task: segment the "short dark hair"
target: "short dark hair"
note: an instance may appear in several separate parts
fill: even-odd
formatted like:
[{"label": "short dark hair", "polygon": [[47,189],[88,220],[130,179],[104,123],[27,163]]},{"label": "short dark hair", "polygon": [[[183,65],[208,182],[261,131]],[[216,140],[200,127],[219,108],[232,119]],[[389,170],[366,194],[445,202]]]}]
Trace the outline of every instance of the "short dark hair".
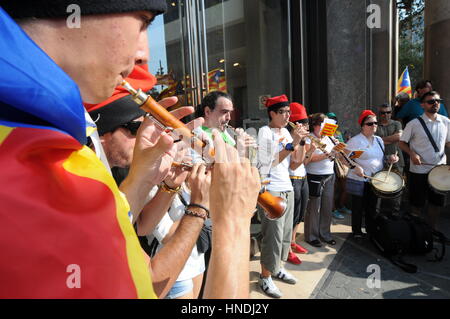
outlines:
[{"label": "short dark hair", "polygon": [[415,91],[419,92],[417,91],[420,89],[422,89],[426,87],[429,82],[432,87],[432,84],[433,86],[432,81],[428,80],[423,80],[419,82],[418,82],[415,87]]},{"label": "short dark hair", "polygon": [[404,102],[408,102],[410,100],[410,96],[406,93],[404,92],[399,93],[396,97],[395,96],[396,101]]},{"label": "short dark hair", "polygon": [[421,100],[420,100],[422,104],[424,102],[426,97],[429,96],[433,96],[437,95],[441,96],[440,95],[437,91],[432,91],[425,93],[421,98]]},{"label": "short dark hair", "polygon": [[225,92],[219,91],[214,91],[209,93],[203,98],[201,103],[198,107],[198,116],[202,116],[202,118],[205,114],[205,108],[208,107],[212,110],[214,110],[216,106],[217,100],[221,97],[222,97],[226,98],[233,102],[231,95]]},{"label": "short dark hair", "polygon": [[309,115],[309,124],[310,128],[312,128],[317,125],[321,125],[324,121],[326,117],[325,114],[321,113],[317,113]]}]

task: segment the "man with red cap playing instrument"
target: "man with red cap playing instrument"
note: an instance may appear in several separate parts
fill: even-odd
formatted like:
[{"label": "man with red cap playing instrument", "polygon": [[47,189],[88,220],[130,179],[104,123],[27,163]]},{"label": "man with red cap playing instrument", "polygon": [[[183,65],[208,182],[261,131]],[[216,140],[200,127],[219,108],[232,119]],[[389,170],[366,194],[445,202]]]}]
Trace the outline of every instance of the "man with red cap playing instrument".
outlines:
[{"label": "man with red cap playing instrument", "polygon": [[[164,12],[167,5],[165,0],[108,1],[38,0],[17,2],[0,0],[0,48],[2,52],[0,82],[0,183],[10,186],[0,192],[2,228],[0,232],[0,247],[4,258],[0,265],[1,297],[16,298],[155,298],[151,280],[151,267],[146,262],[130,220],[137,218],[145,203],[148,192],[170,169],[175,150],[172,137],[157,129],[150,119],[144,120],[134,149],[132,170],[119,190],[107,168],[87,146],[85,111],[81,102],[95,104],[107,99],[136,66],[148,61],[147,28],[155,16]],[[231,162],[222,157],[222,163],[214,166],[210,212],[217,234],[213,239],[212,260],[205,293],[207,297],[245,298],[248,294],[249,224],[260,186],[257,172],[246,163]],[[67,24],[68,13],[74,5],[81,11],[80,29]],[[218,138],[214,145],[220,155],[226,152],[234,158],[240,158]],[[230,256],[230,247],[237,248],[242,254]],[[191,108],[176,114],[180,117],[193,112]],[[235,189],[240,189],[240,197],[228,195]],[[225,178],[231,175],[236,176],[233,180]],[[246,200],[255,197],[255,202]]]},{"label": "man with red cap playing instrument", "polygon": [[[294,203],[293,226],[293,230],[291,244],[291,251],[289,254],[288,261],[298,264],[301,262],[294,252],[304,254],[308,252],[308,250],[296,243],[296,236],[299,224],[303,221],[309,196],[309,192],[307,179],[307,175],[304,163],[308,160],[307,155],[307,148],[309,149],[310,144],[306,145],[306,141],[302,140],[299,144],[299,147],[291,154],[290,159],[289,173],[294,192]],[[309,131],[308,118],[305,107],[301,103],[292,102],[290,105],[291,115],[289,120],[293,123],[302,126],[305,132]],[[288,129],[292,130],[293,129],[290,125]]]},{"label": "man with red cap playing instrument", "polygon": [[294,192],[289,176],[289,158],[292,153],[299,145],[305,135],[300,126],[296,127],[290,135],[286,127],[289,122],[290,112],[289,101],[285,95],[267,99],[266,104],[270,124],[259,129],[258,136],[258,163],[262,180],[270,181],[266,188],[272,195],[281,197],[286,200],[287,206],[285,214],[276,220],[269,220],[264,213],[258,210],[262,228],[261,253],[261,275],[259,281],[261,289],[268,295],[275,298],[279,298],[283,295],[272,280],[272,276],[290,284],[295,284],[298,280],[281,265],[281,261],[287,261],[289,256],[292,233],[294,202]]}]

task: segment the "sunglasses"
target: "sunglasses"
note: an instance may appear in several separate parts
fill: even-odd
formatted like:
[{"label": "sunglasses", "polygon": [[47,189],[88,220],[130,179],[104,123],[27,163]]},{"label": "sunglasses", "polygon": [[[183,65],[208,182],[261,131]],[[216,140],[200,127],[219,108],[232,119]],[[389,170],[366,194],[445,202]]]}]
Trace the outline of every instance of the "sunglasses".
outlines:
[{"label": "sunglasses", "polygon": [[277,113],[281,115],[287,114],[291,114],[291,111],[289,110],[277,110]]},{"label": "sunglasses", "polygon": [[391,111],[384,111],[386,112],[380,111],[380,113],[381,115],[390,114],[393,112]]},{"label": "sunglasses", "polygon": [[378,125],[378,122],[368,122],[370,123],[366,123],[363,125],[371,126]]},{"label": "sunglasses", "polygon": [[131,121],[127,123],[120,126],[121,127],[126,129],[134,136],[136,136],[138,130],[142,122],[140,121]]},{"label": "sunglasses", "polygon": [[441,103],[445,100],[441,99],[431,99],[427,101],[424,102],[430,105],[434,105],[436,103]]}]

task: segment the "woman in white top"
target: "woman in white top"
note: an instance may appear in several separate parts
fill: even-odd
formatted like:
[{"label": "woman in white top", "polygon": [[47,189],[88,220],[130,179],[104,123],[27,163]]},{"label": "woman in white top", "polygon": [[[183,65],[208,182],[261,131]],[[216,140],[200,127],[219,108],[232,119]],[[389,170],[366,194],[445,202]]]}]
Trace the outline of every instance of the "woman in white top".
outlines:
[{"label": "woman in white top", "polygon": [[[375,135],[377,128],[377,117],[371,110],[364,110],[360,116],[358,122],[361,127],[361,133],[355,136],[348,141],[347,146],[347,151],[363,151],[362,155],[357,159],[354,160],[356,167],[350,170],[347,179],[347,192],[352,195],[352,233],[355,239],[360,240],[363,236],[362,229],[362,218],[365,213],[366,232],[370,233],[378,199],[372,190],[368,180],[364,176],[372,176],[384,168],[385,157],[384,154],[384,143],[381,137]],[[395,155],[390,155],[388,160],[395,163],[399,158]]]},{"label": "woman in white top", "polygon": [[[332,238],[330,230],[331,226],[331,213],[333,208],[335,175],[334,174],[334,162],[330,160],[329,156],[330,155],[317,148],[312,154],[306,167],[309,189],[309,200],[305,217],[305,240],[311,245],[315,247],[322,247],[321,240],[330,245],[335,245],[336,241]],[[331,150],[333,147],[331,140],[326,136],[322,138],[320,134],[321,126],[327,116],[321,113],[309,115],[310,130],[312,130],[311,137],[316,139],[327,145],[327,149]]]}]

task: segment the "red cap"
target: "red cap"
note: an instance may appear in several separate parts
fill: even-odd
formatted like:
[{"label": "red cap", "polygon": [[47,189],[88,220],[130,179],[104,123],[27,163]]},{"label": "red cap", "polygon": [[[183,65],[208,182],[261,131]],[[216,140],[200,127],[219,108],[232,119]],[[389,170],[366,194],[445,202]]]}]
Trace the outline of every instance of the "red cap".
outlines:
[{"label": "red cap", "polygon": [[359,125],[362,125],[363,120],[368,116],[376,116],[376,114],[370,110],[364,110],[359,117],[358,121]]},{"label": "red cap", "polygon": [[289,106],[289,102],[287,96],[285,95],[280,95],[282,96],[271,97],[273,98],[268,98],[265,105],[267,108],[272,107]]},{"label": "red cap", "polygon": [[295,121],[303,120],[308,118],[307,113],[305,107],[301,104],[296,102],[292,102],[291,104],[290,102],[290,107],[291,115],[289,120],[292,122],[297,122]]},{"label": "red cap", "polygon": [[[148,67],[147,65],[136,65],[133,70],[131,74],[125,79],[133,88],[137,89],[141,89],[145,92],[149,91],[155,85],[157,81],[155,77],[147,71]],[[121,98],[130,94],[126,89],[121,86],[117,86],[114,91],[112,96],[106,100],[98,104],[89,104],[85,103],[84,105],[87,111],[90,112],[96,110],[117,100]]]}]

